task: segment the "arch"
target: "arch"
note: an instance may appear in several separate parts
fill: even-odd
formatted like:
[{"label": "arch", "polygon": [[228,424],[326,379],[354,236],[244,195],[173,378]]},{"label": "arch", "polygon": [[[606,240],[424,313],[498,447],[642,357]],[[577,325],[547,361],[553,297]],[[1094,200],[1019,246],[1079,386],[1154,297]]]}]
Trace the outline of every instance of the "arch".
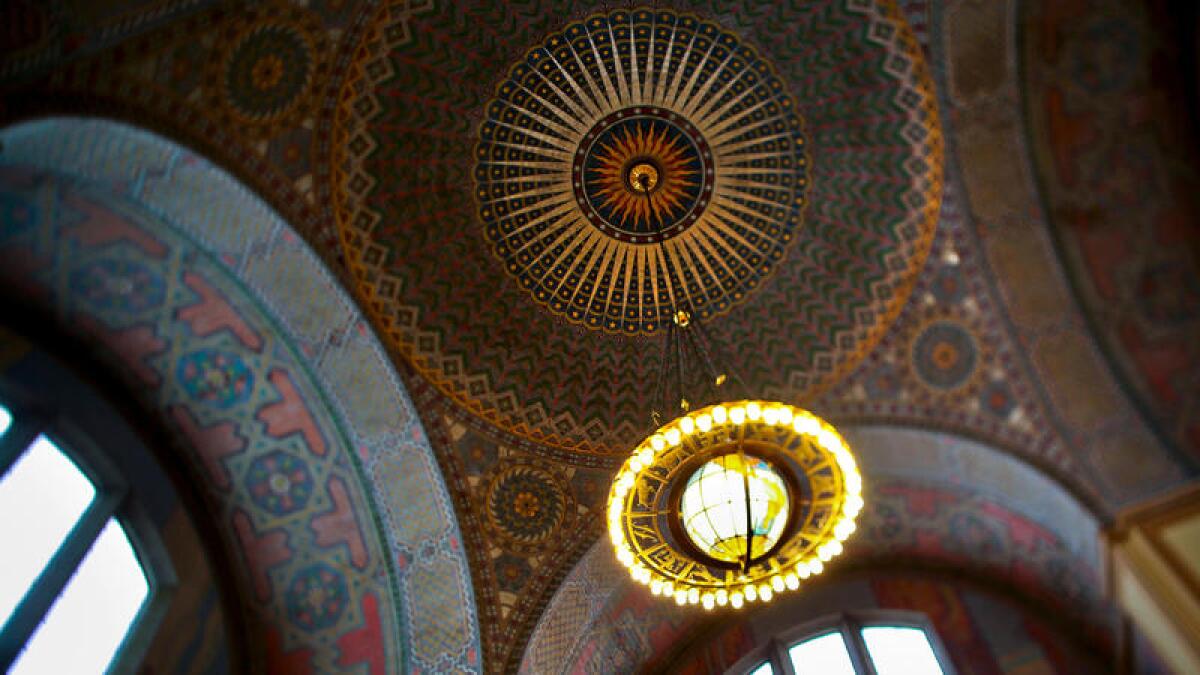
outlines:
[{"label": "arch", "polygon": [[[1065,488],[1030,465],[973,440],[932,431],[884,426],[853,426],[842,431],[857,454],[864,478],[867,506],[860,518],[859,530],[847,544],[847,554],[830,572],[901,562],[940,574],[964,574],[1006,587],[1040,605],[1066,613],[1092,634],[1107,635],[1112,614],[1103,595],[1098,519]],[[557,672],[577,667],[600,651],[609,652],[605,659],[636,666],[654,662],[685,633],[702,626],[707,615],[652,597],[646,589],[634,583],[615,560],[606,539],[595,544],[568,575],[541,618],[523,658],[521,672]],[[817,589],[828,581],[820,578],[808,584]]]},{"label": "arch", "polygon": [[292,672],[340,670],[367,664],[371,673],[455,669],[479,671],[479,639],[469,570],[449,496],[410,398],[360,311],[314,254],[276,213],[222,170],[166,139],[112,121],[53,118],[25,123],[0,131],[0,209],[6,211],[0,236],[0,276],[16,307],[38,308],[61,329],[95,348],[93,357],[138,392],[141,405],[175,435],[175,454],[199,485],[234,562],[254,653],[251,669]]},{"label": "arch", "polygon": [[[1087,309],[1072,290],[1071,272],[1054,240],[1054,205],[1046,200],[1039,182],[1038,137],[1030,134],[1021,50],[1047,32],[1025,21],[1027,7],[1057,5],[1029,0],[1004,0],[995,2],[931,3],[928,9],[933,67],[949,139],[948,184],[961,193],[980,267],[993,289],[1002,323],[1020,346],[1012,358],[1035,386],[1029,395],[1046,408],[1049,425],[1062,443],[1061,454],[1077,459],[1077,471],[1109,514],[1168,490],[1195,474],[1194,461],[1167,442],[1121,384],[1122,376],[1104,354],[1099,336],[1088,326]],[[1081,4],[1059,15],[1066,17],[1076,14]]]},{"label": "arch", "polygon": [[[1197,196],[1200,139],[1195,130],[1197,83],[1194,78],[1194,28],[1199,17],[1196,8],[1104,1],[1063,6],[1043,0],[1026,0],[1017,5],[1019,83],[1030,152],[1029,162],[1054,248],[1080,310],[1117,385],[1143,415],[1161,443],[1194,475],[1200,468],[1200,381],[1182,374],[1200,369],[1200,275],[1200,200]],[[1180,64],[1178,68],[1162,68],[1163,63]]]}]

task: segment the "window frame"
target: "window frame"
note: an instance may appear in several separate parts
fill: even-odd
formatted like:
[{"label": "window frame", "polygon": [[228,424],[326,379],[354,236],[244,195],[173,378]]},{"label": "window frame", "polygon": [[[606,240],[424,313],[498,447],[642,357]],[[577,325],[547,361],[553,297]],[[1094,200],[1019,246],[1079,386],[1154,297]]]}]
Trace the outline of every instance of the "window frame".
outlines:
[{"label": "window frame", "polygon": [[859,675],[877,675],[861,630],[870,627],[890,627],[915,628],[924,632],[944,675],[957,675],[948,651],[927,616],[919,612],[884,609],[872,609],[840,612],[825,615],[779,631],[765,643],[747,654],[726,671],[727,675],[746,675],[765,662],[770,662],[775,675],[796,675],[788,651],[791,646],[831,632],[840,632],[847,648],[852,666]]},{"label": "window frame", "polygon": [[60,412],[45,410],[11,387],[3,386],[0,390],[0,402],[13,417],[10,426],[0,437],[0,477],[4,476],[21,455],[41,436],[45,436],[91,483],[95,490],[93,499],[14,609],[12,615],[0,627],[0,672],[7,672],[20,656],[24,648],[70,580],[110,518],[115,519],[128,539],[147,582],[147,594],[108,666],[106,672],[127,672],[136,669],[154,637],[154,629],[165,615],[178,581],[168,554],[149,515],[136,500],[122,473],[94,439]]}]

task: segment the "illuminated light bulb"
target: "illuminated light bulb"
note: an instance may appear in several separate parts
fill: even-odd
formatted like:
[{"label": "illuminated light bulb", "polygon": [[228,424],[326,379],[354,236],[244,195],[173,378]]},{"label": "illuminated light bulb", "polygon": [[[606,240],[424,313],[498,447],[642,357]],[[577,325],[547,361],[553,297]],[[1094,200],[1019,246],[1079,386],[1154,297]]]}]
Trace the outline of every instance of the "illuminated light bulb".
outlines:
[{"label": "illuminated light bulb", "polygon": [[677,605],[685,605],[687,602],[687,595],[686,591],[679,590],[674,593],[674,598]]},{"label": "illuminated light bulb", "polygon": [[854,521],[843,517],[834,528],[834,534],[838,541],[844,541],[855,531],[856,527]]},{"label": "illuminated light bulb", "polygon": [[630,460],[629,467],[631,471],[635,472],[640,472],[643,467],[642,463],[639,457],[635,457]]},{"label": "illuminated light bulb", "polygon": [[757,590],[755,586],[751,584],[744,587],[743,593],[747,601],[752,602],[756,600],[758,595]]},{"label": "illuminated light bulb", "polygon": [[674,589],[673,582],[669,581],[665,581],[663,585],[663,590],[662,594],[665,596],[672,596],[674,593]]},{"label": "illuminated light bulb", "polygon": [[864,501],[860,495],[851,495],[846,498],[843,508],[844,513],[849,517],[852,518],[858,515],[864,505]]},{"label": "illuminated light bulb", "polygon": [[809,564],[812,574],[817,575],[823,572],[824,568],[823,563],[819,560],[811,560]]},{"label": "illuminated light bulb", "polygon": [[778,409],[774,408],[769,408],[761,412],[763,420],[767,425],[773,426],[778,423],[779,419]]},{"label": "illuminated light bulb", "polygon": [[679,445],[681,441],[681,434],[678,428],[673,428],[668,430],[665,434],[666,439],[669,445],[673,447]]},{"label": "illuminated light bulb", "polygon": [[833,554],[828,544],[819,547],[817,551],[819,559],[824,562],[828,562],[833,556]]},{"label": "illuminated light bulb", "polygon": [[783,425],[787,425],[792,423],[794,414],[790,407],[783,406],[777,409],[778,419],[779,423]]},{"label": "illuminated light bulb", "polygon": [[662,435],[655,434],[650,439],[650,444],[654,452],[660,452],[666,447],[666,442]]},{"label": "illuminated light bulb", "polygon": [[764,603],[769,602],[772,598],[774,593],[771,586],[767,584],[763,584],[758,588],[758,593],[760,598]]},{"label": "illuminated light bulb", "polygon": [[725,424],[728,419],[728,412],[724,405],[718,405],[712,409],[712,414],[713,420],[717,425]]},{"label": "illuminated light bulb", "polygon": [[862,480],[861,475],[856,471],[854,471],[849,473],[845,474],[845,481],[847,493],[852,496],[859,495],[861,494],[862,486]]},{"label": "illuminated light bulb", "polygon": [[808,415],[801,415],[794,418],[792,424],[794,431],[799,434],[811,436],[816,435],[820,428],[816,420],[812,417]]},{"label": "illuminated light bulb", "polygon": [[690,604],[697,604],[700,599],[700,593],[698,589],[693,587],[687,590],[687,599]]},{"label": "illuminated light bulb", "polygon": [[801,579],[808,579],[812,574],[812,570],[810,566],[807,562],[799,562],[796,567],[796,571],[800,578]]},{"label": "illuminated light bulb", "polygon": [[781,576],[777,575],[771,578],[770,581],[771,586],[775,592],[783,592],[785,589],[785,584],[784,580]]},{"label": "illuminated light bulb", "polygon": [[740,425],[744,423],[746,418],[746,410],[739,406],[730,410],[729,417],[733,424]]},{"label": "illuminated light bulb", "polygon": [[724,606],[728,604],[729,599],[728,592],[724,589],[718,589],[715,595],[715,599],[718,606]]},{"label": "illuminated light bulb", "polygon": [[758,421],[762,416],[762,408],[758,403],[752,402],[746,405],[746,417],[752,421]]},{"label": "illuminated light bulb", "polygon": [[695,432],[695,421],[690,417],[684,417],[679,422],[680,428],[684,435],[689,435]]},{"label": "illuminated light bulb", "polygon": [[657,596],[662,594],[663,586],[663,582],[659,579],[655,579],[650,583],[650,588],[653,595]]},{"label": "illuminated light bulb", "polygon": [[800,581],[796,573],[790,572],[784,576],[784,581],[785,585],[788,589],[793,591],[799,589]]},{"label": "illuminated light bulb", "polygon": [[837,462],[844,472],[849,472],[856,471],[857,469],[856,463],[852,455],[847,451],[843,450],[842,452],[836,453]]},{"label": "illuminated light bulb", "polygon": [[701,596],[701,604],[705,610],[712,610],[715,606],[715,599],[712,593],[706,593]]},{"label": "illuminated light bulb", "polygon": [[713,425],[713,418],[709,413],[705,413],[698,416],[696,420],[697,427],[703,432],[707,432],[711,430]]},{"label": "illuminated light bulb", "polygon": [[729,595],[729,599],[730,603],[734,609],[740,609],[743,605],[744,601],[743,596],[741,592],[736,591]]},{"label": "illuminated light bulb", "polygon": [[837,435],[827,429],[821,429],[817,435],[818,443],[828,452],[836,454],[840,451],[844,451],[844,447]]},{"label": "illuminated light bulb", "polygon": [[649,447],[643,446],[638,452],[638,458],[644,466],[649,466],[653,461],[654,455],[653,450]]}]

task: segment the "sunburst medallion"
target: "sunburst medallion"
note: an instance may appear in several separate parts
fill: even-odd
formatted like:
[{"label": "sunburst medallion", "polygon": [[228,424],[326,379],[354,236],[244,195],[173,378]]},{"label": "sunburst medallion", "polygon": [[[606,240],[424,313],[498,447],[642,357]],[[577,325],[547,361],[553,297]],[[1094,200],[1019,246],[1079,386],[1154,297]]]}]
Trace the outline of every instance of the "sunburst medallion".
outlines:
[{"label": "sunburst medallion", "polygon": [[[572,24],[529,53],[501,84],[481,126],[475,173],[480,214],[493,249],[508,271],[540,303],[576,323],[626,334],[655,333],[671,315],[673,303],[689,306],[702,319],[727,310],[760,285],[783,256],[802,221],[808,171],[802,123],[792,99],[773,67],[731,33],[694,17],[660,10],[614,11]],[[667,267],[676,270],[676,284],[668,284]]]}]

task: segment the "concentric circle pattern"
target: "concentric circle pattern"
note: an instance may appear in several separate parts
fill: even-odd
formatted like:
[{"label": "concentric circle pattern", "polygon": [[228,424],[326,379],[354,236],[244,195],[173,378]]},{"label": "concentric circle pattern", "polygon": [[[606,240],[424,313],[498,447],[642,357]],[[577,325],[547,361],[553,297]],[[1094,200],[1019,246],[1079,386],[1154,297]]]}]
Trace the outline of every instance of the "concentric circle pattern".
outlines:
[{"label": "concentric circle pattern", "polygon": [[[529,53],[500,85],[481,128],[475,175],[486,235],[508,271],[538,302],[574,322],[625,334],[654,333],[672,313],[672,302],[688,305],[703,320],[745,299],[782,258],[802,221],[807,165],[801,119],[785,85],[765,60],[731,33],[710,22],[670,11],[616,11],[568,25]],[[642,187],[630,178],[634,167],[655,184]]]},{"label": "concentric circle pattern", "polygon": [[260,26],[250,31],[230,49],[224,68],[224,83],[226,93],[235,110],[251,120],[266,120],[275,117],[288,109],[308,85],[314,58],[311,52],[312,47],[299,31],[290,26],[280,24]]},{"label": "concentric circle pattern", "polygon": [[912,347],[912,362],[921,380],[929,386],[941,390],[954,390],[966,384],[973,374],[979,361],[976,340],[965,326],[946,320],[938,320],[924,327],[917,336]]},{"label": "concentric circle pattern", "polygon": [[[201,72],[204,79],[203,104],[207,110],[229,128],[252,138],[269,139],[311,113],[318,83],[324,81],[329,71],[328,38],[317,16],[306,7],[273,1],[249,4],[245,21],[225,23],[215,38],[220,43],[212,58],[204,59]],[[177,76],[184,78],[188,70],[182,67]]]},{"label": "concentric circle pattern", "polygon": [[[530,453],[595,463],[612,461],[644,434],[651,393],[642,385],[662,369],[659,341],[674,291],[728,354],[725,360],[756,393],[781,400],[807,400],[838,380],[872,349],[907,299],[931,243],[942,185],[942,144],[935,101],[922,52],[893,2],[865,0],[814,0],[802,3],[689,3],[688,10],[637,8],[580,17],[577,2],[538,0],[513,13],[508,3],[446,3],[415,17],[401,43],[380,29],[351,64],[332,127],[328,186],[348,267],[380,334],[442,398],[493,425]],[[674,270],[675,288],[665,283],[667,264]]]},{"label": "concentric circle pattern", "polygon": [[524,465],[513,465],[493,475],[488,483],[486,497],[486,511],[489,523],[502,541],[525,551],[528,546],[542,542],[547,536],[556,531],[566,515],[568,501],[565,492],[552,475],[535,467]]},{"label": "concentric circle pattern", "polygon": [[694,126],[672,113],[658,108],[641,106],[620,110],[603,119],[585,136],[572,164],[572,179],[576,200],[588,222],[606,234],[621,241],[642,244],[665,241],[695,224],[711,197],[714,177],[712,156],[706,143]]}]

